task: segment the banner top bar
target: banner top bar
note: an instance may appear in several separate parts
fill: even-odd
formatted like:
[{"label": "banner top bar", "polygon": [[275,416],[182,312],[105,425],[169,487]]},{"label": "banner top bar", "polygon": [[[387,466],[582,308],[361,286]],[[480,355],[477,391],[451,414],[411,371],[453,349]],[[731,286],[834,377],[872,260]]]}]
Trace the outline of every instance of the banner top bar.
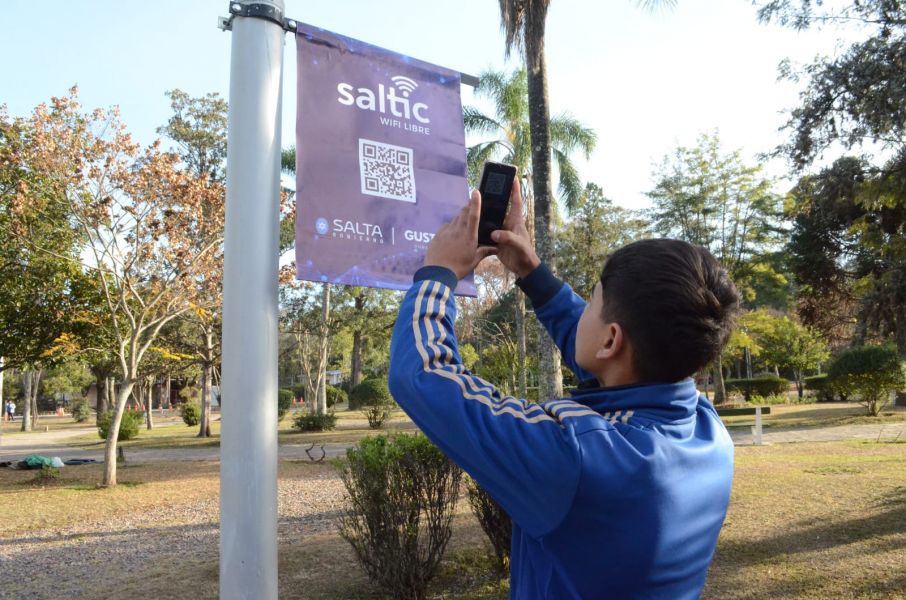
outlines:
[{"label": "banner top bar", "polygon": [[[230,17],[218,17],[218,27],[224,31],[232,31],[232,20],[237,16],[262,19],[270,21],[280,26],[285,30],[296,34],[298,23],[296,19],[284,18],[281,10],[272,4],[264,3],[251,3],[229,2]],[[460,80],[462,84],[475,88],[479,82],[479,78],[471,74],[460,73]]]}]

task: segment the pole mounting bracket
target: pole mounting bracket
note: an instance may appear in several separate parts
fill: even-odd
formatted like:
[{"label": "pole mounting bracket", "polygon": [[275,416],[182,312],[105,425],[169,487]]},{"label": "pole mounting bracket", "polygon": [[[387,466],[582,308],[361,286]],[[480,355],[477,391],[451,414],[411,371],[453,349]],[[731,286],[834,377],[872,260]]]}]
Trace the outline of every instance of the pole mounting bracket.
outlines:
[{"label": "pole mounting bracket", "polygon": [[[297,20],[284,17],[281,10],[268,3],[247,3],[232,1],[229,5],[230,17],[218,17],[218,28],[224,31],[231,31],[233,19],[238,16],[263,19],[278,25],[285,31],[296,33],[298,24]],[[479,78],[465,73],[461,73],[461,83],[474,88],[478,86]]]},{"label": "pole mounting bracket", "polygon": [[218,17],[218,27],[224,31],[228,31],[232,30],[232,22],[235,17],[244,17],[264,19],[278,25],[286,31],[290,31],[295,32],[297,25],[297,21],[293,19],[288,19],[284,18],[282,11],[273,5],[268,3],[244,3],[235,1],[229,3],[230,17]]}]

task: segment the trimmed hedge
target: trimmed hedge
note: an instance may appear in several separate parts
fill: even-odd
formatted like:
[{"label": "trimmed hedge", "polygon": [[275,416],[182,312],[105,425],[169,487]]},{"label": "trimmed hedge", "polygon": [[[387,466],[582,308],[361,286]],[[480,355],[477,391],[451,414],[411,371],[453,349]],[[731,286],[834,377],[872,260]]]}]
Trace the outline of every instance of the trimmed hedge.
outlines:
[{"label": "trimmed hedge", "polygon": [[201,410],[200,404],[196,402],[186,402],[180,406],[180,414],[185,424],[190,427],[200,424]]},{"label": "trimmed hedge", "polygon": [[847,349],[830,364],[827,375],[837,390],[856,397],[858,401],[867,407],[869,416],[877,416],[889,401],[890,394],[896,391],[906,389],[906,372],[904,364],[893,346],[880,346],[870,345]]},{"label": "trimmed hedge", "polygon": [[789,385],[789,381],[781,377],[769,376],[771,377],[761,377],[749,379],[728,379],[724,382],[727,392],[738,392],[742,393],[746,401],[750,401],[754,395],[765,397],[776,395],[783,395],[788,391]]},{"label": "trimmed hedge", "polygon": [[[137,437],[140,431],[140,428],[144,421],[144,412],[138,411],[127,410],[123,413],[117,439],[119,441],[128,440]],[[105,411],[101,415],[97,422],[99,438],[106,440],[113,418],[113,411]]]},{"label": "trimmed hedge", "polygon": [[368,378],[352,389],[349,395],[349,409],[354,410],[373,405],[383,405],[392,403],[393,400],[389,390],[387,378],[382,377],[378,378]]},{"label": "trimmed hedge", "polygon": [[327,413],[322,415],[300,412],[295,417],[293,423],[294,428],[301,432],[318,431],[327,431],[332,430],[336,427],[337,416],[333,413]]},{"label": "trimmed hedge", "polygon": [[291,406],[294,399],[294,391],[291,389],[282,388],[278,390],[278,421],[282,420]]},{"label": "trimmed hedge", "polygon": [[805,390],[814,392],[815,397],[818,402],[831,402],[837,399],[835,387],[826,374],[803,378],[803,382]]}]

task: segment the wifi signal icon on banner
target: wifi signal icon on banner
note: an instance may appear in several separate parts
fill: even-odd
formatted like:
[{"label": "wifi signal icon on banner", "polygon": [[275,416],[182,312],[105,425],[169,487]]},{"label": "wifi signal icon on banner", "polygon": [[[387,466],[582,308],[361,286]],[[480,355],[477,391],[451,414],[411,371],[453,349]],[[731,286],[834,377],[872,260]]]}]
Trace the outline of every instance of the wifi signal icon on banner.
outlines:
[{"label": "wifi signal icon on banner", "polygon": [[391,78],[395,85],[401,92],[404,97],[408,98],[411,92],[415,90],[418,86],[417,82],[416,82],[410,78],[403,76],[395,76]]}]

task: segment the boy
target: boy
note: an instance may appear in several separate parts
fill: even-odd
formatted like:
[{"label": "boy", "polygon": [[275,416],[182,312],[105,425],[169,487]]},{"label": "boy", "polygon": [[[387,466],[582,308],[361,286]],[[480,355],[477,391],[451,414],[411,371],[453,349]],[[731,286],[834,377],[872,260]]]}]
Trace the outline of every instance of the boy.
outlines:
[{"label": "boy", "polygon": [[[606,258],[600,281],[587,304],[550,273],[532,249],[522,216],[521,192],[516,181],[503,230],[492,233],[498,247],[476,247],[481,195],[473,191],[469,206],[436,234],[400,310],[391,345],[390,386],[395,399],[425,434],[491,494],[512,517],[511,598],[695,598],[700,595],[728,504],[732,477],[733,445],[713,407],[698,393],[691,376],[714,359],[728,337],[740,297],[724,271],[707,250],[674,240],[649,240],[628,245]],[[556,342],[565,362],[583,383],[572,398],[534,404],[507,396],[463,368],[454,332],[455,306],[452,290],[484,257],[493,254],[520,278],[516,281],[532,302],[537,317]]]}]

